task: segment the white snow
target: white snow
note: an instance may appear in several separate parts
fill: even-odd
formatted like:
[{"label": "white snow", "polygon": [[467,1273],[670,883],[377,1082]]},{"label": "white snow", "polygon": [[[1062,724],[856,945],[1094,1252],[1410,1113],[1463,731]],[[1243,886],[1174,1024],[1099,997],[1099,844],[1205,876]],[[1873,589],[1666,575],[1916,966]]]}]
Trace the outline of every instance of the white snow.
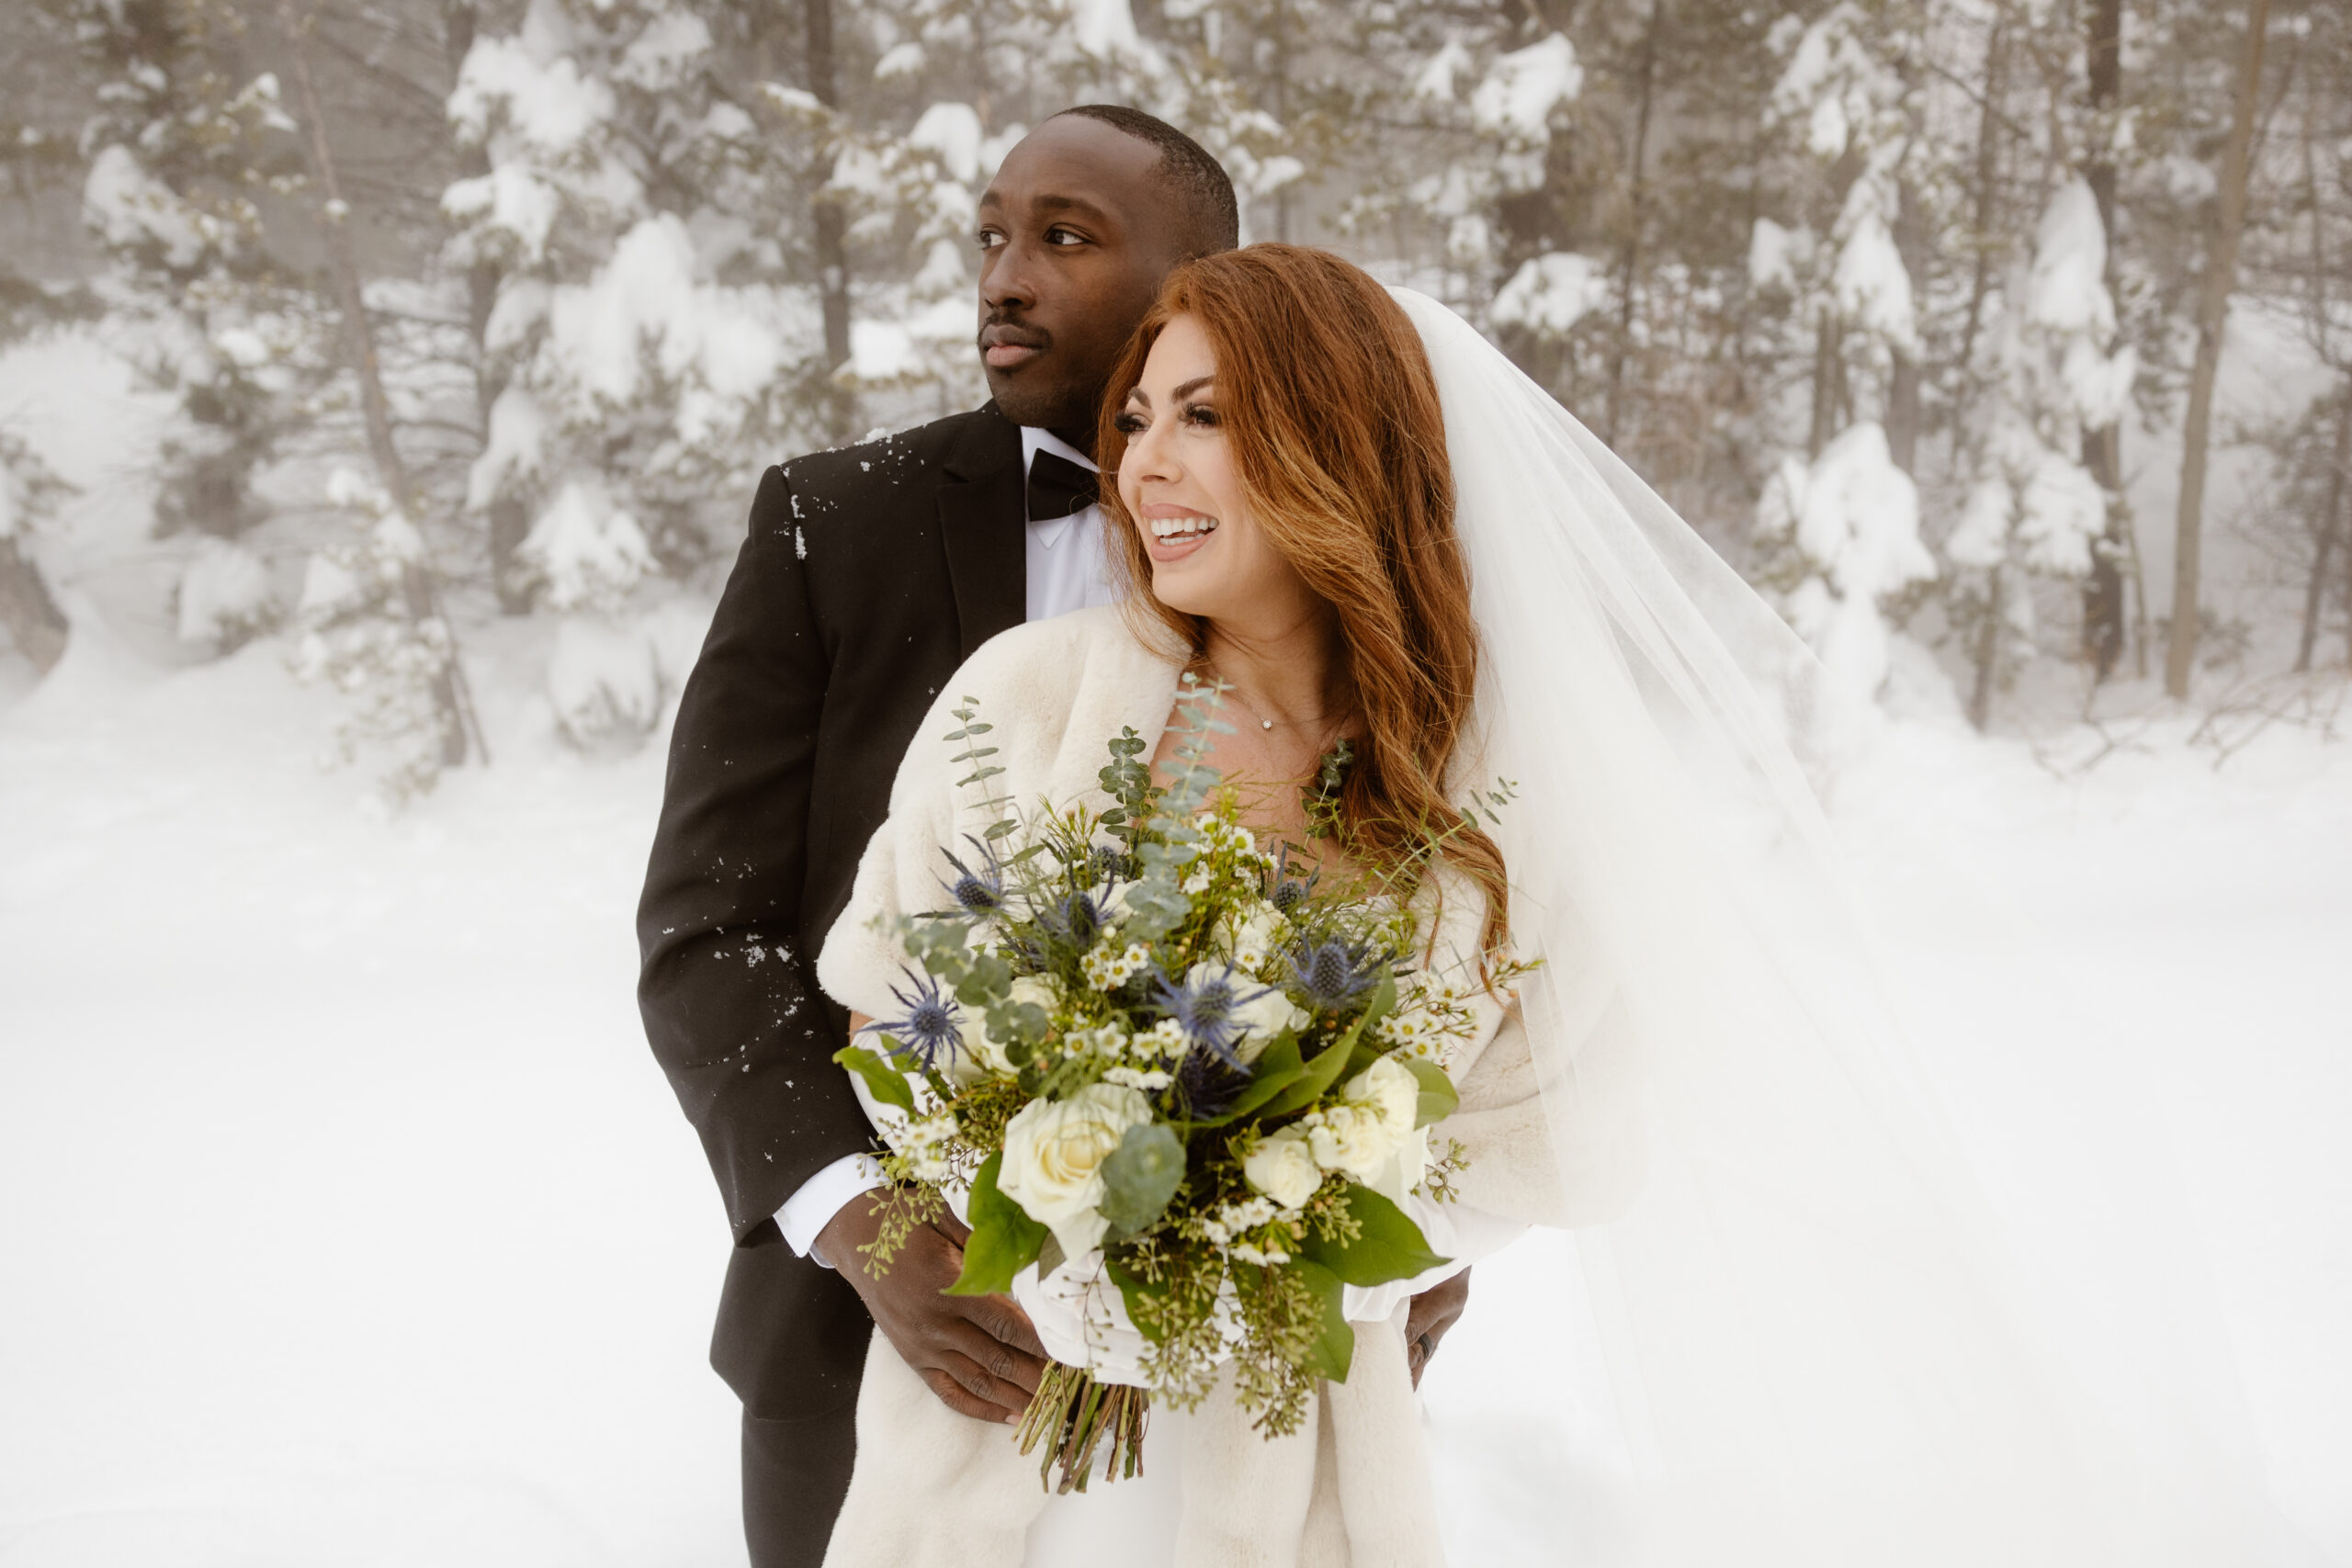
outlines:
[{"label": "white snow", "polygon": [[1809,465],[1793,457],[1785,458],[1768,482],[1757,515],[1760,536],[1793,543],[1808,572],[1783,607],[1792,624],[1819,653],[1851,712],[1861,712],[1874,700],[1888,673],[1888,636],[1879,605],[1887,596],[1936,575],[1936,565],[1918,536],[1918,494],[1913,480],[1892,461],[1883,428],[1867,420],[1841,431]]},{"label": "white snow", "polygon": [[546,578],[549,605],[560,611],[615,606],[654,568],[649,543],[635,518],[616,505],[602,479],[588,476],[565,481],[536,520],[520,550],[525,558]]},{"label": "white snow", "polygon": [[1571,43],[1565,34],[1555,32],[1533,45],[1498,57],[1473,93],[1471,102],[1474,120],[1481,130],[1501,133],[1539,146],[1548,142],[1550,115],[1558,105],[1575,99],[1581,91],[1584,76]]},{"label": "white snow", "polygon": [[267,567],[252,550],[233,541],[209,537],[201,542],[182,570],[178,593],[177,637],[185,643],[211,646],[249,634],[266,618],[272,608],[273,589]]},{"label": "white snow", "polygon": [[[548,626],[496,621],[466,633],[498,767],[458,772],[399,818],[361,809],[362,780],[308,764],[335,705],[290,681],[271,645],[167,675],[80,629],[64,666],[0,717],[0,938],[10,980],[0,1004],[0,1564],[18,1568],[654,1568],[737,1564],[735,1404],[703,1362],[729,1236],[699,1149],[641,1042],[628,924],[661,785],[662,750],[592,763],[559,745],[536,703]],[[1934,712],[1898,718],[1839,791],[1839,818],[1928,1055],[2000,1202],[2118,1338],[2160,1359],[2165,1325],[2208,1311],[2235,1353],[2250,1434],[2281,1496],[2324,1547],[2352,1550],[2352,1369],[2340,1327],[2352,1314],[2352,1061],[2343,1022],[2339,962],[2352,933],[2352,749],[2280,728],[2218,770],[2170,724],[2086,775],[2052,776],[2020,742],[1982,741]],[[1546,1568],[1568,1556],[1555,1467],[1589,1459],[1607,1392],[1545,1308],[1574,1253],[1541,1236],[1479,1268],[1469,1310],[1426,1385],[1455,1562]],[[696,616],[658,633],[666,660],[691,658]]]},{"label": "white snow", "polygon": [[642,626],[616,626],[594,617],[567,616],[558,624],[556,645],[548,666],[548,694],[559,728],[575,745],[591,751],[634,750],[660,720],[663,689],[657,651]]},{"label": "white snow", "polygon": [[968,183],[977,178],[979,169],[979,147],[983,133],[980,117],[971,106],[958,102],[939,102],[929,106],[909,131],[906,140],[911,145],[932,152],[953,178]]},{"label": "white snow", "polygon": [[1547,337],[1566,336],[1587,313],[1606,304],[1613,292],[1604,263],[1575,253],[1550,252],[1525,261],[1496,295],[1489,308],[1489,320],[1498,326],[1521,325]]},{"label": "white snow", "polygon": [[184,200],[144,168],[128,147],[117,145],[102,149],[92,158],[84,190],[85,219],[98,230],[107,244],[132,247],[152,243],[159,247],[167,264],[177,269],[192,266],[219,235],[219,224]]}]

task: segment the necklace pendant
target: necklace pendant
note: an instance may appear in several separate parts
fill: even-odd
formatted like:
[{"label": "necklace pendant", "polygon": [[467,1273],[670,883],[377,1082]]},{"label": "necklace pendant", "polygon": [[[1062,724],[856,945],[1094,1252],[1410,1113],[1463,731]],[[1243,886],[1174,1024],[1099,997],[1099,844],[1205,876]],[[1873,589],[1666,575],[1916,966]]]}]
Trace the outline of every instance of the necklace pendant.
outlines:
[{"label": "necklace pendant", "polygon": [[1261,719],[1261,728],[1266,730],[1270,730],[1273,728],[1273,724],[1272,720]]}]

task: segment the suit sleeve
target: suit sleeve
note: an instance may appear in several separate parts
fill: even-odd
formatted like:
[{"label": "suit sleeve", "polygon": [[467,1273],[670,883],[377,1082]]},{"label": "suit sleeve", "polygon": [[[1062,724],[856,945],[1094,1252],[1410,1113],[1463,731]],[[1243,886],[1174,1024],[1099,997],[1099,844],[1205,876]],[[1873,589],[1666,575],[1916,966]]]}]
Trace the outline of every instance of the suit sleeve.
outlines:
[{"label": "suit sleeve", "polygon": [[662,806],[639,912],[639,1005],[651,1047],[706,1148],[739,1244],[751,1239],[805,1181],[836,1159],[869,1147],[871,1132],[842,1070],[830,1059],[842,1042],[839,1019],[819,994],[798,940],[815,752],[830,674],[795,543],[794,502],[786,474],[772,467],[762,479],[743,545],[680,704],[673,735]]}]

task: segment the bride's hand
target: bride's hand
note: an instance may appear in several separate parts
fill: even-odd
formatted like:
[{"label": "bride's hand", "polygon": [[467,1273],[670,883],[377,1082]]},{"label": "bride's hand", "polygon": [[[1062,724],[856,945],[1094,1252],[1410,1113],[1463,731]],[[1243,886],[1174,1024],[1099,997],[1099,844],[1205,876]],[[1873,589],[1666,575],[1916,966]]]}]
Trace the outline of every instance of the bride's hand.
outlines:
[{"label": "bride's hand", "polygon": [[1414,1297],[1409,1301],[1406,1330],[1408,1359],[1413,1382],[1416,1389],[1441,1340],[1461,1316],[1468,1300],[1470,1270],[1465,1270]]}]

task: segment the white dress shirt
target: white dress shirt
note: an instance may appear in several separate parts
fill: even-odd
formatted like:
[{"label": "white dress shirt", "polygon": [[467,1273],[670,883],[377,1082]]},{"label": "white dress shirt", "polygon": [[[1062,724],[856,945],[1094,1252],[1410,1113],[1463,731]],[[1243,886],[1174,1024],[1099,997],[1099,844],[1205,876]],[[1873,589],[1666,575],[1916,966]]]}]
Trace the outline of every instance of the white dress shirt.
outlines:
[{"label": "white dress shirt", "polygon": [[[1028,521],[1024,547],[1026,582],[1025,613],[1027,620],[1040,620],[1113,602],[1102,549],[1102,513],[1097,504],[1064,517]],[[860,1153],[837,1159],[808,1179],[776,1213],[775,1219],[787,1244],[800,1256],[810,1256],[816,1237],[847,1202],[884,1183],[880,1168],[871,1156]],[[1096,464],[1060,438],[1041,428],[1022,427],[1023,475],[1040,449],[1098,471]]]}]

